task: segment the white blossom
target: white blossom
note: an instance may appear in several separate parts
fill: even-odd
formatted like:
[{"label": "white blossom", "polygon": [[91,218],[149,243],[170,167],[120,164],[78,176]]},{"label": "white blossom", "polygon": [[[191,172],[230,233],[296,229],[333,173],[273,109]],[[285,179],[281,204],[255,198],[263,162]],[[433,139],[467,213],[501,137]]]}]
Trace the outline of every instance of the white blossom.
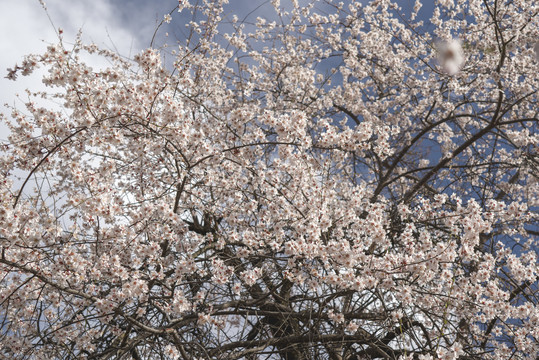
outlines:
[{"label": "white blossom", "polygon": [[450,75],[454,75],[458,73],[461,69],[464,63],[464,59],[463,50],[460,41],[455,39],[442,43],[439,47],[439,54],[438,58],[441,65],[445,72],[446,72]]}]

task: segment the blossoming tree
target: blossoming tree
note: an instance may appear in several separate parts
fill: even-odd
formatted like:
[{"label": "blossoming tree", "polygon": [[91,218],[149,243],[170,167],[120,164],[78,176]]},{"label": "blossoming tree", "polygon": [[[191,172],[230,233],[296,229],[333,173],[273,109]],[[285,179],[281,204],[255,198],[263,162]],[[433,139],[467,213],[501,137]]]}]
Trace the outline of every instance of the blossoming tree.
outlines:
[{"label": "blossoming tree", "polygon": [[[539,193],[538,74],[539,2],[519,0],[437,1],[429,27],[417,18],[420,2],[408,13],[399,8],[399,1],[377,0],[369,3],[317,1],[307,4],[271,2],[276,12],[269,18],[243,23],[223,10],[223,1],[208,0],[197,6],[180,1],[180,10],[198,14],[189,25],[192,34],[174,52],[174,65],[164,66],[160,51],[148,48],[131,61],[91,44],[58,42],[41,55],[30,55],[7,76],[30,75],[37,66],[49,70],[43,81],[51,90],[47,93],[29,93],[30,101],[1,119],[10,126],[9,142],[2,144],[0,195],[0,355],[14,359],[535,359],[539,353],[538,273],[537,256]],[[84,52],[108,58],[111,68],[94,70],[80,58]],[[62,107],[43,107],[43,98],[54,101]]]}]

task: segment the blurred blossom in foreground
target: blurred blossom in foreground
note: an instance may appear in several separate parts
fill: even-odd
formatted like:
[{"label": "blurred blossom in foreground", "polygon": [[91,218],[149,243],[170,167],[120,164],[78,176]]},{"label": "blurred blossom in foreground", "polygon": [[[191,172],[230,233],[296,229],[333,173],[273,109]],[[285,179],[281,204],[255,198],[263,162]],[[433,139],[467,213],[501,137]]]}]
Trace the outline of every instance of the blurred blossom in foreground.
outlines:
[{"label": "blurred blossom in foreground", "polygon": [[464,62],[462,47],[459,41],[454,39],[447,42],[442,43],[439,47],[439,61],[444,71],[450,75],[454,75],[459,72]]}]

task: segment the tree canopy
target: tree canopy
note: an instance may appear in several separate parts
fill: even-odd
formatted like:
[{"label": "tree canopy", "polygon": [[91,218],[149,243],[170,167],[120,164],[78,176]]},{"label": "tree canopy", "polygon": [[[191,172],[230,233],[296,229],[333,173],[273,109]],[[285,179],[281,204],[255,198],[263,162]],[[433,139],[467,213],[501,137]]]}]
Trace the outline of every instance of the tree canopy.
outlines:
[{"label": "tree canopy", "polygon": [[[399,1],[271,1],[273,12],[266,17],[240,19],[226,11],[225,0],[206,0],[193,4],[180,0],[178,11],[191,13],[187,37],[173,48],[147,49],[130,60],[79,39],[73,45],[62,40],[10,70],[7,76],[31,75],[37,67],[46,68],[47,93],[29,90],[29,100],[0,119],[10,127],[9,140],[0,146],[0,355],[12,359],[335,359],[536,359],[539,354],[538,264],[539,154],[538,112],[539,64],[539,2],[526,0],[437,0],[431,19],[419,18],[420,0],[409,10],[399,8]],[[111,67],[95,70],[84,61],[86,54],[107,58]],[[168,22],[178,16],[176,10],[163,19]]]}]

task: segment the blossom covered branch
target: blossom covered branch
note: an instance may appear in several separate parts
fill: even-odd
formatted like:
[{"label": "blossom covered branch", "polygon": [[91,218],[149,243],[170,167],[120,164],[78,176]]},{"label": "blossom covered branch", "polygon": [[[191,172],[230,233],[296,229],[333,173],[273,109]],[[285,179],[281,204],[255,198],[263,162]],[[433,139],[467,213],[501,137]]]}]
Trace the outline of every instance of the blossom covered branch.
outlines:
[{"label": "blossom covered branch", "polygon": [[[399,1],[379,0],[366,4],[354,1],[271,2],[271,16],[240,21],[228,13],[225,0],[202,1],[197,5],[181,0],[179,10],[196,14],[188,25],[191,31],[174,52],[174,65],[164,66],[160,49],[146,49],[131,60],[79,40],[71,47],[61,41],[9,71],[8,77],[30,76],[37,67],[48,69],[43,81],[51,90],[1,118],[11,130],[0,157],[0,355],[14,359],[327,359],[535,359],[539,353],[538,268],[539,153],[538,110],[539,3],[501,0],[438,1],[428,27],[419,19],[420,1],[408,12],[399,7]],[[85,54],[104,57],[112,66],[97,71],[83,61]],[[45,105],[40,97],[61,103],[61,111]],[[176,12],[170,12],[163,20],[174,24]]]}]

